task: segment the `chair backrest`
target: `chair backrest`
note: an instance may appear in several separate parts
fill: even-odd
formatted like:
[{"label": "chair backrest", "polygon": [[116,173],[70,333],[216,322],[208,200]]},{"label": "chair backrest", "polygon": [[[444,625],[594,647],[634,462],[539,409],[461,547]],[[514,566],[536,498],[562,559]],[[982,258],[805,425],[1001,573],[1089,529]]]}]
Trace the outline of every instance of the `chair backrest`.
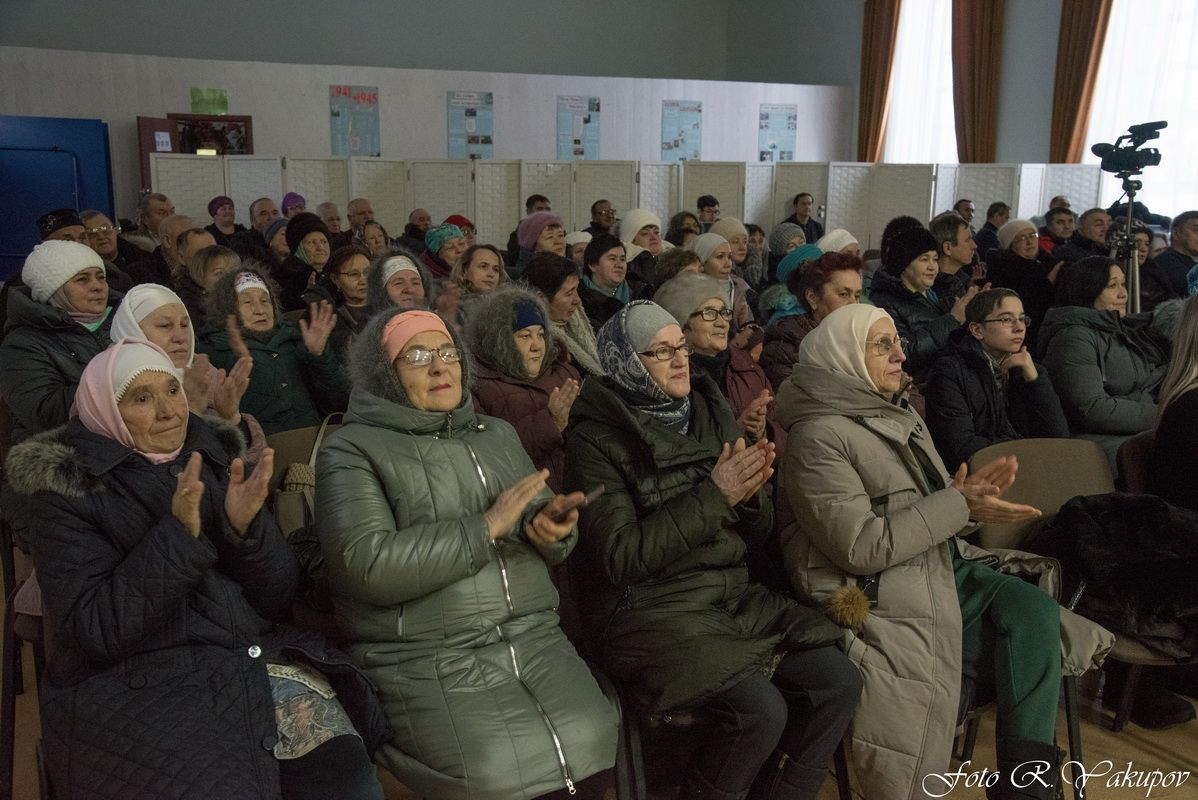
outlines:
[{"label": "chair backrest", "polygon": [[[272,492],[279,488],[288,469],[293,463],[309,464],[321,430],[320,425],[272,434],[266,438],[266,444],[274,450],[274,461],[271,488]],[[340,423],[329,422],[324,428],[324,437],[341,427]]]},{"label": "chair backrest", "polygon": [[1155,430],[1149,429],[1138,434],[1125,441],[1120,447],[1117,454],[1118,480],[1121,490],[1135,494],[1151,494],[1148,484],[1148,460],[1155,441]]},{"label": "chair backrest", "polygon": [[[1018,459],[1019,471],[1015,482],[1005,494],[1004,499],[1037,507],[1048,517],[1056,513],[1063,504],[1074,496],[1102,494],[1115,491],[1107,455],[1097,443],[1083,439],[1015,439],[993,445],[976,452],[970,461],[970,469],[976,469],[1001,456],[1014,456]],[[1040,520],[1004,525],[983,525],[978,534],[980,546],[988,548],[1017,548]]]}]

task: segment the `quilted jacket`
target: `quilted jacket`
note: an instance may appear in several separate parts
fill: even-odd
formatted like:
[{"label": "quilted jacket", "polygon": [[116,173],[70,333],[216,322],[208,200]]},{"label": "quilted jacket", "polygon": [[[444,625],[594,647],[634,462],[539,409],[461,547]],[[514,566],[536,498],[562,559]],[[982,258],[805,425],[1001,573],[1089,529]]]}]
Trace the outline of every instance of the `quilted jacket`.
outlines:
[{"label": "quilted jacket", "polygon": [[573,408],[567,446],[566,490],[589,490],[602,483],[607,491],[581,513],[582,548],[574,565],[591,630],[603,633],[599,646],[606,668],[654,712],[696,707],[751,671],[764,666],[777,651],[817,646],[839,640],[839,630],[818,612],[750,580],[746,564],[747,539],[768,536],[773,526],[773,508],[764,491],[732,508],[709,477],[723,445],[743,436],[715,382],[703,375],[692,379],[692,412],[688,434],[678,434],[655,419],[631,409],[604,381],[587,380]]},{"label": "quilted jacket", "polygon": [[[345,425],[325,441],[317,460],[316,503],[319,533],[328,566],[338,622],[350,642],[350,653],[376,684],[394,733],[380,754],[386,767],[422,796],[442,800],[509,800],[538,797],[612,766],[615,759],[617,715],[558,625],[557,597],[545,565],[562,561],[577,542],[575,533],[550,546],[533,545],[522,533],[523,525],[492,542],[483,515],[499,494],[534,469],[510,424],[477,414],[469,397],[452,413],[420,411],[382,398],[355,385]],[[545,490],[526,508],[522,522],[531,518],[550,497]]]},{"label": "quilted jacket", "polygon": [[937,276],[931,290],[925,293],[914,293],[906,287],[901,278],[879,269],[874,275],[870,291],[870,298],[874,304],[888,312],[892,317],[899,335],[910,340],[905,367],[921,384],[927,371],[938,357],[949,352],[949,335],[962,325],[950,312],[958,297],[968,289],[968,271],[963,270],[953,275],[941,272]]},{"label": "quilted jacket", "polygon": [[[16,488],[30,495],[37,521],[29,541],[55,643],[41,692],[42,736],[57,798],[89,800],[279,798],[278,768],[272,752],[277,732],[266,661],[306,661],[326,674],[372,753],[386,733],[381,710],[366,678],[343,656],[326,650],[319,636],[274,623],[288,614],[299,573],[294,557],[268,512],[258,514],[244,538],[232,531],[223,512],[228,465],[241,444],[232,428],[217,429],[193,415],[181,456],[173,462],[156,466],[122,445],[86,430],[77,419],[13,448],[6,464]],[[193,451],[203,454],[202,534],[195,539],[169,511],[179,469]]]}]

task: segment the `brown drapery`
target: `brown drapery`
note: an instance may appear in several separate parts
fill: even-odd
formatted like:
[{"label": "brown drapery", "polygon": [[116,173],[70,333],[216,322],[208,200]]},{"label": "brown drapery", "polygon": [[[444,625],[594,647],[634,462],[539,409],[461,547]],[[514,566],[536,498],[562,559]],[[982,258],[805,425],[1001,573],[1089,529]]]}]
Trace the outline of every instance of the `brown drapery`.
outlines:
[{"label": "brown drapery", "polygon": [[858,161],[875,162],[881,159],[883,137],[885,129],[901,0],[865,0],[859,97],[858,143],[857,153]]},{"label": "brown drapery", "polygon": [[1103,47],[1113,0],[1063,0],[1059,32],[1050,138],[1050,160],[1054,163],[1076,163],[1080,161]]},{"label": "brown drapery", "polygon": [[1005,0],[952,0],[952,40],[951,55],[953,75],[953,92],[958,158],[961,163],[992,163],[996,156],[998,92],[1002,53],[1002,42]]}]

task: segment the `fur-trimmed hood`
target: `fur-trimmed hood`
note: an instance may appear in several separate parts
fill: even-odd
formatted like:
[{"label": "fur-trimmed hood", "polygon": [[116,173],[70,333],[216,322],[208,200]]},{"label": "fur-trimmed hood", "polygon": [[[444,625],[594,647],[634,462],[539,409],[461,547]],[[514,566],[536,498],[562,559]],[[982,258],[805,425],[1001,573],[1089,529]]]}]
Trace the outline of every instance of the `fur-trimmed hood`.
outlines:
[{"label": "fur-trimmed hood", "polygon": [[[12,489],[19,494],[31,495],[41,490],[72,498],[78,498],[104,491],[103,475],[136,453],[116,441],[90,431],[75,417],[65,425],[36,435],[10,449],[5,466],[5,474]],[[199,417],[193,414],[189,418],[188,433],[179,458],[185,461],[191,452],[199,451],[214,464],[226,467],[236,458],[244,457],[246,444],[243,435],[236,427],[216,417]]]},{"label": "fur-trimmed hood", "polygon": [[[480,363],[517,380],[534,380],[558,360],[560,346],[551,323],[547,307],[539,297],[526,289],[514,286],[502,288],[475,298],[467,321],[464,335],[473,356]],[[536,304],[545,321],[545,354],[539,375],[527,375],[513,335],[512,322],[514,308],[521,302]]]},{"label": "fur-trimmed hood", "polygon": [[[411,403],[382,344],[382,330],[392,318],[409,310],[391,306],[372,317],[350,346],[348,360],[348,371],[352,388],[355,392],[360,389],[385,400],[406,407],[411,407]],[[440,315],[454,343],[461,352],[463,403],[468,402],[473,382],[473,371],[468,347],[452,323]]]},{"label": "fur-trimmed hood", "polygon": [[433,307],[437,288],[421,258],[409,249],[393,244],[390,250],[377,257],[372,261],[367,273],[367,304],[373,314],[382,310],[397,308],[387,294],[383,278],[382,264],[393,256],[404,256],[410,259],[416,267],[425,291],[425,308]]},{"label": "fur-trimmed hood", "polygon": [[238,274],[248,272],[259,278],[268,288],[274,311],[274,323],[276,328],[283,324],[283,310],[281,304],[281,290],[278,284],[271,276],[269,270],[260,263],[252,259],[243,260],[238,268],[230,270],[220,277],[212,290],[206,294],[204,311],[207,319],[213,326],[223,330],[225,319],[230,315],[237,316],[240,325],[240,318],[237,312],[237,293],[235,289],[235,282]]}]

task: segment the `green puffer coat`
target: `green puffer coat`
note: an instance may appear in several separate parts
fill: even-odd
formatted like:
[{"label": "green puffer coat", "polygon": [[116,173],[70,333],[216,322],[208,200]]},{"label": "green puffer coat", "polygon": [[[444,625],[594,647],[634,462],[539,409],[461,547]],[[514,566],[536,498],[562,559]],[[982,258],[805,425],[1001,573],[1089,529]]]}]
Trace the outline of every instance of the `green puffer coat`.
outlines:
[{"label": "green puffer coat", "polygon": [[840,630],[818,612],[751,581],[745,564],[746,536],[772,536],[773,508],[761,490],[750,501],[731,508],[710,478],[723,444],[743,436],[724,397],[712,379],[704,376],[692,380],[692,411],[688,434],[675,433],[658,420],[630,408],[604,381],[586,380],[572,410],[566,449],[566,491],[589,490],[602,483],[607,491],[581,514],[582,547],[574,571],[583,587],[579,595],[588,599],[589,630],[604,632],[601,647],[606,667],[654,711],[691,708],[703,704],[731,682],[766,663],[776,651],[824,645],[840,640]]},{"label": "green puffer coat", "polygon": [[316,504],[319,532],[329,569],[338,621],[350,641],[350,654],[375,683],[394,734],[380,752],[384,765],[421,796],[440,799],[501,800],[537,797],[610,767],[615,762],[618,716],[559,627],[556,593],[545,565],[562,561],[577,542],[576,533],[551,546],[534,546],[519,531],[550,497],[546,490],[528,507],[516,531],[491,543],[483,513],[503,490],[534,470],[512,427],[501,420],[476,414],[470,399],[450,414],[418,411],[355,387],[344,427],[328,438],[317,459]]},{"label": "green puffer coat", "polygon": [[[319,425],[324,416],[344,409],[348,390],[346,377],[339,366],[331,345],[327,345],[321,356],[313,356],[306,348],[299,330],[287,323],[277,326],[268,341],[243,334],[245,343],[253,359],[254,364],[248,388],[241,402],[241,410],[254,416],[267,434]],[[208,355],[215,367],[230,371],[237,361],[224,328],[212,328],[197,341],[197,351]]]}]

